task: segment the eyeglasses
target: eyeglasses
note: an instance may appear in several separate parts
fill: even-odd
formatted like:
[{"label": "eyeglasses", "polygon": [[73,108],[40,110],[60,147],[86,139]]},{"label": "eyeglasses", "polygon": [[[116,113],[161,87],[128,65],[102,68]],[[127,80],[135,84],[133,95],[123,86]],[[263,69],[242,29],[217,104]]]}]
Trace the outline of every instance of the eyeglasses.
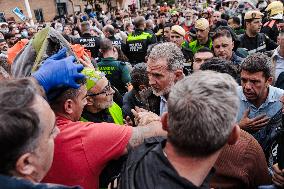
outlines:
[{"label": "eyeglasses", "polygon": [[106,96],[110,95],[111,93],[110,94],[111,89],[111,85],[109,81],[106,87],[103,87],[105,88],[101,91],[103,92],[98,93],[94,94],[96,93],[90,93],[86,95],[88,96],[97,96],[102,94],[106,94]]}]

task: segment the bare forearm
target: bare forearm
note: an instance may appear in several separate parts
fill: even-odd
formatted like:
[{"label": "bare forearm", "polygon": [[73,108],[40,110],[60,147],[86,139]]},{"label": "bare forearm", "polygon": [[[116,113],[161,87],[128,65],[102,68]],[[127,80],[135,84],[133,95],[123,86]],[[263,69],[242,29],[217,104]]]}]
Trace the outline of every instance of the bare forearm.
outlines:
[{"label": "bare forearm", "polygon": [[167,132],[162,129],[162,126],[161,122],[157,121],[153,122],[151,122],[151,123],[145,126],[135,127],[134,126],[132,136],[130,139],[128,145],[128,149],[133,148],[143,143],[144,141],[144,139],[156,136],[167,136]]}]

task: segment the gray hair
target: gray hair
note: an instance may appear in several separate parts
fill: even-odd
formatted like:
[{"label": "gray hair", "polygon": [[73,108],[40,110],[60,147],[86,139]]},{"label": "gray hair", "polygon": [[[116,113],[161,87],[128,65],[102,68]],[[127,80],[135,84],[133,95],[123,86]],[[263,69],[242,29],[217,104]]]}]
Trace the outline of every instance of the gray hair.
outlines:
[{"label": "gray hair", "polygon": [[172,88],[168,100],[168,114],[169,124],[168,139],[170,143],[172,143],[178,153],[193,157],[205,157],[217,151],[225,145],[235,123],[239,105],[239,99],[237,93],[237,84],[233,78],[227,74],[219,73],[212,71],[199,71],[177,82]]},{"label": "gray hair", "polygon": [[183,54],[180,48],[175,44],[171,42],[167,42],[159,44],[158,44],[153,47],[148,57],[148,60],[155,62],[160,59],[166,59],[168,64],[168,69],[172,71],[183,69],[185,61],[184,55]]}]

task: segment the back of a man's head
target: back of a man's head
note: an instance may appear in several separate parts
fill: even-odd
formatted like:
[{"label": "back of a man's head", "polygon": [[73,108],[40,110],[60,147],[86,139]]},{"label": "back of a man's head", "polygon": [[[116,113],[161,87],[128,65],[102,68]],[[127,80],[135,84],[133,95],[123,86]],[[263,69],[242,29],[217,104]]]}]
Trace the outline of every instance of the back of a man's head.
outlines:
[{"label": "back of a man's head", "polygon": [[134,66],[132,71],[131,72],[131,83],[136,91],[140,91],[141,90],[140,88],[142,85],[146,87],[147,85],[148,87],[149,80],[147,74],[147,67],[146,63],[139,63]]},{"label": "back of a man's head", "polygon": [[215,57],[214,57],[209,60],[205,61],[200,67],[200,70],[209,70],[218,72],[223,73],[229,74],[231,76],[237,81],[239,80],[239,72],[237,66],[233,64],[229,61],[221,58]]},{"label": "back of a man's head", "polygon": [[183,155],[191,157],[207,157],[221,149],[226,144],[234,126],[236,120],[236,116],[238,111],[239,101],[237,94],[237,84],[233,78],[227,74],[224,74],[211,71],[199,71],[177,82],[172,88],[168,100],[168,140],[174,147],[177,153]]},{"label": "back of a man's head", "polygon": [[39,125],[40,121],[35,109],[35,100],[38,94],[33,82],[28,79],[22,79],[18,80],[6,80],[0,82],[0,131],[0,174],[7,175],[11,176],[17,173],[16,168],[16,163],[18,159],[24,154],[28,152],[32,152],[37,147],[37,143],[41,130]]},{"label": "back of a man's head", "polygon": [[142,27],[144,30],[145,24],[145,18],[143,16],[139,16],[135,18],[134,23],[136,29],[139,28],[141,29]]},{"label": "back of a man's head", "polygon": [[113,49],[113,46],[112,41],[106,38],[105,38],[101,40],[100,43],[100,50],[104,55],[104,53],[109,51]]}]

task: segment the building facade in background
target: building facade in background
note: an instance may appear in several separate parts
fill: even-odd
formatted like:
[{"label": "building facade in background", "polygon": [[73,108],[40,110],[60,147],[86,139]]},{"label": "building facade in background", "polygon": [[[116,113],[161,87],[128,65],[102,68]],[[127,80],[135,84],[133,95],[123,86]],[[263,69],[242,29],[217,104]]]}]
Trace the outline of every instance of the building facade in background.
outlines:
[{"label": "building facade in background", "polygon": [[[34,21],[36,22],[43,21],[51,21],[55,16],[60,14],[65,15],[63,14],[69,15],[73,14],[73,6],[75,12],[78,11],[84,11],[86,2],[84,2],[81,0],[29,0],[30,5],[33,16]],[[18,7],[22,11],[25,16],[27,16],[27,13],[25,7],[24,0],[0,0],[0,14],[4,14],[6,18],[14,17],[16,21],[20,21],[20,19],[11,11],[16,7]]]}]

